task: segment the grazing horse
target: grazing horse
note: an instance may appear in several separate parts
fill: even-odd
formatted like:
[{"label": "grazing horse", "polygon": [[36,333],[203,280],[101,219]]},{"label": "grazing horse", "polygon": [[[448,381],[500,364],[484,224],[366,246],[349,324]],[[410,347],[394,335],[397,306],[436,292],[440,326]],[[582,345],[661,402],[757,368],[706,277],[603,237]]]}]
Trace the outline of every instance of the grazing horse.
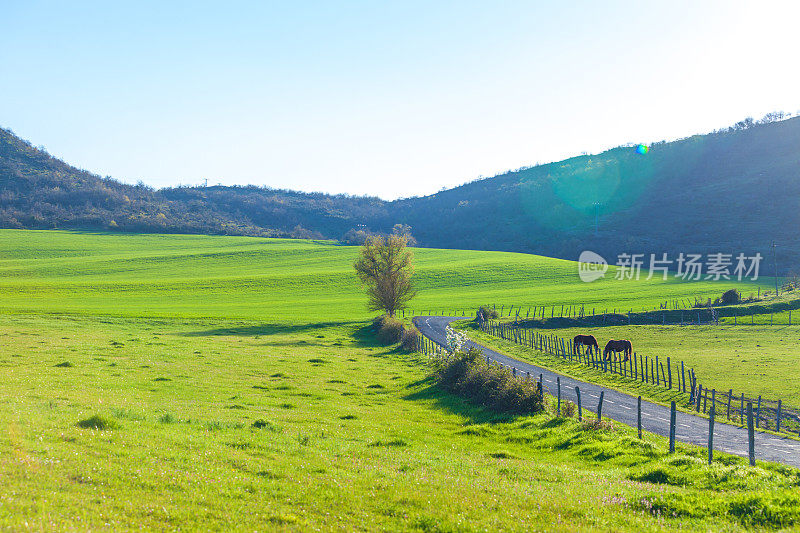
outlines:
[{"label": "grazing horse", "polygon": [[614,360],[616,360],[616,352],[622,352],[625,356],[624,361],[628,361],[632,353],[632,346],[630,341],[626,340],[609,340],[603,351],[604,360],[609,360],[611,354],[614,354]]},{"label": "grazing horse", "polygon": [[579,346],[587,346],[591,348],[593,347],[595,351],[599,352],[599,348],[598,343],[596,339],[593,335],[576,335],[574,338],[574,351],[577,353]]}]

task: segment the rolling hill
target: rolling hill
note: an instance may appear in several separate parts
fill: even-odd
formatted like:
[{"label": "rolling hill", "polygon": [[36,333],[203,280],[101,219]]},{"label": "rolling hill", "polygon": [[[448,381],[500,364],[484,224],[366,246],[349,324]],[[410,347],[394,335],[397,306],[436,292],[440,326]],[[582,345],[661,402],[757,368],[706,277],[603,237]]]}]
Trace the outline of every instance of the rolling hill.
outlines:
[{"label": "rolling hill", "polygon": [[671,142],[654,143],[647,154],[639,154],[631,147],[618,147],[596,155],[588,155],[502,174],[431,195],[386,202],[377,198],[306,193],[249,186],[237,187],[185,187],[154,190],[142,185],[131,186],[72,167],[4,130],[0,130],[0,227],[47,229],[58,228],[145,232],[198,233],[283,237],[340,239],[350,230],[363,225],[375,232],[388,232],[395,223],[410,224],[420,245],[431,247],[527,252],[575,260],[582,249],[592,249],[612,260],[620,253],[733,253],[759,253],[771,258],[770,241],[778,241],[778,263],[781,275],[793,270],[800,261],[800,245],[795,238],[800,202],[800,116],[786,120],[744,121],[728,129]]}]

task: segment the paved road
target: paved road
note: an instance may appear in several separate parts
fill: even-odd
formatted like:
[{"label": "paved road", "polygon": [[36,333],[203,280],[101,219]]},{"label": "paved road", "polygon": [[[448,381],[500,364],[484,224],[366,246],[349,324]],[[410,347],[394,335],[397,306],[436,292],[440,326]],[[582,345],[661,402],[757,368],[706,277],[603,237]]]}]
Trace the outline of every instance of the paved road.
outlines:
[{"label": "paved road", "polygon": [[[606,389],[598,385],[577,380],[528,363],[516,360],[470,341],[469,345],[482,350],[487,357],[501,364],[515,368],[520,372],[528,372],[537,379],[541,373],[546,392],[556,394],[556,377],[560,377],[562,398],[573,402],[577,401],[575,386],[580,387],[583,407],[595,413],[600,393],[604,390],[603,416],[634,427],[637,423],[637,398],[614,390]],[[766,433],[755,432],[755,458],[800,467],[800,442]],[[716,420],[714,431],[714,449],[744,457],[748,457],[747,429],[726,424]],[[684,442],[707,447],[709,420],[705,418],[678,411],[676,421],[676,439]],[[670,408],[642,400],[642,425],[644,430],[669,437]],[[414,317],[414,323],[425,336],[440,344],[445,345],[447,324],[455,320],[463,320],[465,317]]]}]

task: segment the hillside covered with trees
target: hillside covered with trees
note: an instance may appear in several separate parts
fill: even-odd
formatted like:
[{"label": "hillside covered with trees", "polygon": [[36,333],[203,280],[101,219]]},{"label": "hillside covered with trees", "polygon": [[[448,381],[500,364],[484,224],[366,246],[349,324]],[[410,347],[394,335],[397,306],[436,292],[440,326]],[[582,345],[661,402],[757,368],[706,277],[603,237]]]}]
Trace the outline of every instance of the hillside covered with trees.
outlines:
[{"label": "hillside covered with trees", "polygon": [[143,185],[131,186],[72,167],[0,128],[0,226],[14,228],[60,228],[114,231],[198,233],[341,239],[356,242],[368,232],[388,232],[398,223],[410,225],[420,246],[515,251],[575,259],[582,250],[591,249],[614,261],[618,253],[759,253],[770,258],[772,239],[778,243],[778,262],[784,272],[800,262],[800,244],[795,236],[800,220],[800,117],[783,120],[781,115],[770,115],[758,123],[748,119],[721,131],[653,145],[643,155],[630,146],[501,174],[430,195],[387,202],[377,198],[298,192],[251,186],[180,187],[155,190]]}]

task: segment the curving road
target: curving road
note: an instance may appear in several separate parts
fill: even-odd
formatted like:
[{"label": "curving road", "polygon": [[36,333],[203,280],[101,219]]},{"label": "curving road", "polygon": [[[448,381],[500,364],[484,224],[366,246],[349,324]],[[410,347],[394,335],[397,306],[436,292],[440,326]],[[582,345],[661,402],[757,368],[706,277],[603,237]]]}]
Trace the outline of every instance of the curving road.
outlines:
[{"label": "curving road", "polygon": [[[481,350],[490,359],[523,373],[528,372],[537,379],[541,373],[546,392],[555,394],[557,376],[561,381],[562,398],[577,403],[575,387],[580,387],[583,408],[595,413],[601,390],[604,391],[603,412],[604,416],[633,427],[637,426],[637,397],[565,376],[529,363],[516,360],[469,340],[468,345]],[[755,450],[757,459],[780,463],[800,468],[800,442],[766,433],[755,432]],[[714,429],[714,449],[744,457],[748,456],[747,429],[727,424],[717,420]],[[706,447],[708,443],[709,419],[678,411],[676,421],[676,439],[684,442]],[[642,429],[668,437],[670,408],[642,400]],[[446,344],[446,328],[451,321],[464,319],[464,317],[418,316],[412,320],[423,335],[442,346]]]}]

